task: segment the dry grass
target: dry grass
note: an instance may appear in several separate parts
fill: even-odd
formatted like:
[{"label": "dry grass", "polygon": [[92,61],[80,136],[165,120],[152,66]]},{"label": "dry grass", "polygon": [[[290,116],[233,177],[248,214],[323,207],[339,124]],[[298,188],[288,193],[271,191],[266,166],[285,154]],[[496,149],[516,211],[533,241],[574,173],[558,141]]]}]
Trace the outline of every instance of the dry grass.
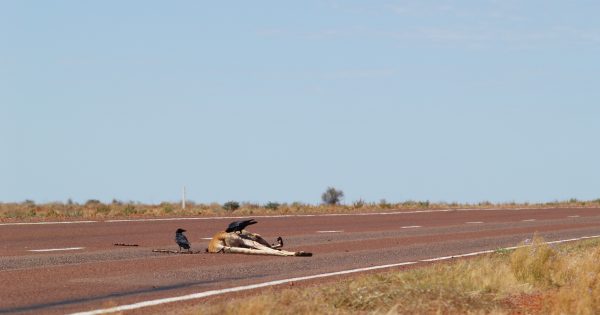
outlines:
[{"label": "dry grass", "polygon": [[600,284],[598,276],[600,271],[600,240],[590,240],[557,247],[548,246],[537,237],[531,246],[520,248],[512,252],[500,251],[494,254],[447,264],[440,264],[399,272],[390,272],[360,276],[325,285],[300,288],[276,289],[268,290],[259,295],[244,298],[228,299],[224,302],[215,302],[184,310],[184,314],[241,314],[249,314],[462,314],[600,314]]},{"label": "dry grass", "polygon": [[279,204],[273,208],[274,203],[263,205],[242,202],[240,208],[233,211],[224,209],[222,205],[217,203],[205,204],[188,203],[186,209],[182,210],[179,203],[144,204],[133,202],[123,202],[115,200],[111,203],[102,203],[96,200],[90,200],[84,204],[68,202],[64,203],[59,202],[42,204],[37,204],[31,200],[20,203],[0,203],[0,220],[5,221],[11,220],[16,221],[68,219],[73,218],[80,219],[134,217],[187,216],[242,216],[280,214],[350,213],[365,212],[422,210],[431,209],[495,208],[594,207],[600,207],[600,199],[589,201],[581,201],[572,199],[567,201],[531,204],[527,203],[522,204],[510,203],[493,204],[488,202],[482,202],[474,204],[444,203],[431,203],[427,201],[409,201],[398,203],[390,203],[383,201],[376,203],[369,203],[362,201],[355,202],[351,205],[339,205],[335,206],[321,205],[313,205],[295,202]]}]

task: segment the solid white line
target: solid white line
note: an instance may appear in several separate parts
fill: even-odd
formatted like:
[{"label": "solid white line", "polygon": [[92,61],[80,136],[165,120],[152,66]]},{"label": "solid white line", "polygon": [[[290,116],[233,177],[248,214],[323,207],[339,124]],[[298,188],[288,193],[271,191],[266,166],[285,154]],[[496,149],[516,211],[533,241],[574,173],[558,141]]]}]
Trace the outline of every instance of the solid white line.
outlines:
[{"label": "solid white line", "polygon": [[[90,223],[114,223],[137,222],[173,221],[207,220],[227,220],[248,218],[248,216],[233,216],[229,217],[221,216],[219,217],[186,217],[164,218],[132,219],[112,219],[101,221],[69,221],[47,222],[36,222],[14,223],[0,223],[0,226],[21,225],[33,225],[56,224]],[[300,214],[252,216],[255,218],[284,218],[307,217],[321,217],[344,216],[365,216],[388,215],[399,215],[410,214],[431,213],[457,211],[461,210],[443,209],[438,210],[417,210],[413,211],[391,212],[356,213],[315,214]]]},{"label": "solid white line", "polygon": [[532,222],[537,220],[535,219],[524,219],[526,220],[522,220],[522,222]]},{"label": "solid white line", "polygon": [[418,226],[414,225],[416,226],[406,226],[400,227],[403,229],[418,228],[419,228],[423,226]]},{"label": "solid white line", "polygon": [[315,231],[318,233],[340,233],[344,231],[341,230],[332,230],[328,231]]},{"label": "solid white line", "polygon": [[454,257],[455,256],[442,256],[444,257],[440,257],[428,259],[420,260],[422,262],[430,262],[444,260],[450,259]]},{"label": "solid white line", "polygon": [[0,223],[0,226],[22,225],[43,225],[62,224],[69,224],[90,223],[95,223],[100,221],[60,221],[58,222],[25,222],[5,223]]},{"label": "solid white line", "polygon": [[[293,278],[279,280],[217,290],[213,290],[175,297],[145,301],[132,304],[124,305],[108,308],[70,314],[73,315],[92,315],[118,312],[136,309],[168,303],[197,299],[217,295],[248,290],[294,282],[340,275],[389,268],[401,266],[417,264],[421,262],[430,262],[450,259],[454,258],[467,257],[490,253],[497,250],[485,250],[475,252],[450,256],[446,256],[421,260],[414,262],[405,262],[354,269],[308,276]],[[548,244],[554,244],[596,238],[600,238],[600,235],[594,235],[592,236],[586,236],[575,238],[546,242]],[[510,250],[531,245],[516,246],[503,248],[505,250]]]},{"label": "solid white line", "polygon": [[61,251],[78,250],[85,248],[83,247],[72,247],[70,248],[63,248],[45,249],[29,250],[27,251],[34,252],[44,252]]},{"label": "solid white line", "polygon": [[[344,216],[363,216],[386,215],[396,215],[445,212],[460,211],[466,212],[469,211],[509,211],[532,210],[548,210],[565,209],[563,208],[514,208],[510,209],[502,208],[475,209],[471,208],[460,208],[458,209],[441,209],[423,210],[405,211],[383,212],[351,213],[319,214],[300,214],[278,215],[265,215],[251,216],[255,218],[277,218],[300,217],[321,217]],[[85,223],[108,223],[131,222],[173,221],[196,220],[215,220],[232,219],[247,218],[250,216],[234,216],[226,217],[223,216],[219,217],[187,217],[165,218],[133,219],[118,219],[94,221],[68,221],[46,222],[30,222],[0,223],[0,226],[24,225],[66,224]],[[574,209],[581,209],[581,207],[573,208]]]},{"label": "solid white line", "polygon": [[467,224],[481,224],[485,222],[477,221],[472,221],[470,222],[464,222]]},{"label": "solid white line", "polygon": [[[344,213],[322,214],[299,214],[277,215],[265,215],[251,216],[255,218],[284,218],[307,217],[322,217],[345,216],[364,216],[387,215],[397,215],[410,214],[431,213],[454,211],[451,209],[442,209],[438,210],[420,210],[396,212],[383,212],[361,213]],[[107,223],[130,222],[141,222],[164,221],[194,220],[213,220],[236,219],[248,218],[248,216],[236,216],[226,217],[223,216],[219,217],[189,217],[167,218],[132,219],[120,219],[108,220],[102,221]]]},{"label": "solid white line", "polygon": [[335,272],[286,279],[267,282],[250,285],[236,287],[218,290],[212,290],[198,293],[175,297],[141,302],[104,309],[100,309],[86,312],[73,313],[72,315],[91,315],[125,311],[145,307],[158,305],[162,304],[202,298],[210,296],[242,291],[277,285],[298,281],[302,281],[314,279],[341,275],[368,271],[417,264],[417,262],[403,262],[399,263],[391,264],[353,269]]}]

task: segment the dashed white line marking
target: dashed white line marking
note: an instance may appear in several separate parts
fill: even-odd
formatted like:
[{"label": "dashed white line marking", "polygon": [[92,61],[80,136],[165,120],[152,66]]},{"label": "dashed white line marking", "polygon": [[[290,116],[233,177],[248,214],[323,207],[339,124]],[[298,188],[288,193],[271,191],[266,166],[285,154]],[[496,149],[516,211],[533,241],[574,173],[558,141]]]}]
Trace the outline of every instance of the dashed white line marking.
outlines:
[{"label": "dashed white line marking", "polygon": [[[354,269],[294,278],[285,279],[223,289],[217,290],[213,290],[186,295],[140,302],[132,304],[124,305],[108,308],[70,314],[73,315],[93,315],[125,311],[169,303],[203,298],[205,297],[219,295],[233,292],[237,292],[278,285],[293,282],[334,276],[395,267],[401,266],[418,264],[422,262],[429,262],[445,260],[455,258],[475,256],[494,252],[495,250],[486,250],[463,254],[459,254],[451,256],[446,256],[420,260],[415,262],[405,262]],[[600,238],[600,235],[586,236],[576,238],[547,242],[547,244],[554,244],[596,238]],[[529,245],[523,245],[521,246],[507,247],[503,250],[512,250],[520,247],[531,246]]]},{"label": "dashed white line marking", "polygon": [[210,237],[207,237],[203,238],[200,239],[204,240],[212,240],[212,238]]},{"label": "dashed white line marking", "polygon": [[537,220],[535,219],[526,219],[522,220],[522,222],[532,222]]},{"label": "dashed white line marking", "polygon": [[423,226],[414,225],[416,226],[406,226],[400,227],[403,229],[419,228]]},{"label": "dashed white line marking", "polygon": [[72,247],[68,248],[61,248],[47,249],[43,249],[29,250],[27,251],[34,252],[46,252],[61,251],[78,250],[85,248],[83,247]]},{"label": "dashed white line marking", "polygon": [[472,221],[470,222],[464,222],[467,224],[481,224],[485,222],[480,221]]},{"label": "dashed white line marking", "polygon": [[577,218],[581,216],[578,215],[572,215],[567,217],[571,218]]},{"label": "dashed white line marking", "polygon": [[344,231],[342,230],[328,230],[324,231],[315,231],[318,233],[341,233]]}]

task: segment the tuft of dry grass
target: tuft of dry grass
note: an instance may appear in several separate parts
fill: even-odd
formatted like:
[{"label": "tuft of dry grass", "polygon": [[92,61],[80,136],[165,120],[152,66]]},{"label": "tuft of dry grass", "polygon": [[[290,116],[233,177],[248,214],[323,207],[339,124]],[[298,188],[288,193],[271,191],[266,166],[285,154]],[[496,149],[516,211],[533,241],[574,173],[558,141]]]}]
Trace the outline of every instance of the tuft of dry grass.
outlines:
[{"label": "tuft of dry grass", "polygon": [[564,275],[562,279],[564,283],[558,286],[557,290],[550,295],[544,306],[544,312],[548,314],[600,314],[600,247],[589,248],[589,247],[570,252],[567,257],[562,257],[562,269],[560,272]]},{"label": "tuft of dry grass", "polygon": [[555,247],[547,245],[541,238],[536,237],[531,245],[519,248],[512,252],[500,251],[496,253],[451,263],[442,263],[400,272],[396,271],[358,276],[319,286],[267,290],[258,295],[207,304],[182,311],[187,314],[239,314],[241,309],[246,314],[462,314],[600,314],[600,283],[599,278],[600,240],[591,240]]}]

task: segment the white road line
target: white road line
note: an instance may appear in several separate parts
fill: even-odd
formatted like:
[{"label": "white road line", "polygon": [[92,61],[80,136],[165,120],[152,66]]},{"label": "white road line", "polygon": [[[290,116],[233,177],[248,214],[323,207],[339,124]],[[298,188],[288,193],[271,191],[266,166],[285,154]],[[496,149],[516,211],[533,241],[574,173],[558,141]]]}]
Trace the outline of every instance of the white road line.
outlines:
[{"label": "white road line", "polygon": [[578,215],[572,215],[567,217],[571,218],[577,218],[581,216]]},{"label": "white road line", "polygon": [[[254,218],[268,218],[319,217],[346,216],[365,216],[388,215],[400,215],[409,214],[432,213],[460,211],[466,212],[469,211],[509,211],[532,210],[550,210],[565,209],[563,208],[514,208],[510,209],[498,208],[478,209],[461,208],[457,209],[440,209],[424,210],[404,211],[382,212],[352,213],[318,214],[300,214],[278,215],[265,215],[251,216]],[[217,220],[232,219],[247,218],[250,216],[232,216],[230,217],[187,217],[165,218],[131,219],[117,219],[93,221],[68,221],[46,222],[26,222],[4,223],[0,223],[0,226],[25,225],[67,224],[86,223],[108,223],[131,222],[173,221],[198,220]],[[575,209],[582,209],[580,208],[572,208]]]},{"label": "white road line", "polygon": [[0,223],[0,226],[22,225],[44,225],[63,224],[73,224],[88,223],[92,223],[101,222],[99,221],[60,221],[58,222],[25,222],[5,223]]},{"label": "white road line", "polygon": [[526,220],[522,220],[522,222],[532,222],[537,220],[535,219],[524,219]]},{"label": "white road line", "polygon": [[[218,217],[186,217],[164,218],[132,219],[112,219],[100,221],[68,221],[46,222],[26,222],[4,223],[0,223],[0,226],[27,225],[65,224],[86,223],[113,223],[136,222],[174,221],[208,220],[227,220],[248,218],[248,216],[222,216]],[[388,215],[401,215],[408,214],[431,213],[455,211],[460,211],[462,210],[442,209],[437,210],[417,210],[413,211],[391,212],[356,213],[315,214],[305,214],[275,215],[251,216],[254,218],[283,218],[306,217],[320,217],[343,216],[365,216]]]},{"label": "white road line", "polygon": [[212,237],[206,237],[204,238],[200,238],[203,240],[212,240]]},{"label": "white road line", "polygon": [[402,266],[416,264],[418,262],[403,262],[399,263],[361,268],[328,273],[279,280],[249,285],[217,290],[212,290],[198,293],[175,297],[147,301],[104,309],[101,309],[85,312],[74,313],[70,315],[92,315],[126,311],[145,307],[158,305],[168,303],[177,302],[201,298],[228,293],[249,290],[288,283],[296,281],[302,281],[354,273]]},{"label": "white road line", "polygon": [[416,226],[406,226],[400,227],[403,229],[419,228],[423,226],[419,226],[415,225]]},{"label": "white road line", "polygon": [[481,224],[485,222],[480,221],[472,221],[470,222],[464,222],[467,224]]},{"label": "white road line", "polygon": [[77,250],[84,249],[84,247],[72,247],[68,248],[63,248],[45,249],[29,250],[27,251],[34,252],[47,252],[58,251],[62,251]]},{"label": "white road line", "polygon": [[438,257],[429,259],[419,260],[422,262],[430,262],[444,260],[453,258],[455,256],[444,256],[442,257]]},{"label": "white road line", "polygon": [[[285,279],[235,287],[217,290],[213,290],[191,294],[167,298],[144,301],[136,303],[108,308],[70,314],[73,315],[92,315],[119,312],[170,303],[176,302],[203,298],[205,297],[219,295],[233,292],[237,292],[278,285],[298,281],[303,281],[307,280],[334,276],[395,267],[418,264],[422,262],[430,262],[450,259],[455,258],[475,256],[494,252],[495,250],[486,250],[469,253],[425,259],[414,262],[405,262],[353,269],[301,277]],[[594,235],[592,236],[586,236],[562,240],[547,242],[547,244],[554,244],[596,238],[600,238],[600,235]],[[503,250],[512,250],[520,247],[531,246],[529,245],[523,245],[521,246],[507,247]]]},{"label": "white road line", "polygon": [[[344,216],[365,216],[388,215],[418,214],[423,213],[431,213],[457,211],[450,209],[442,209],[438,210],[424,210],[389,212],[356,213],[311,214],[300,214],[278,215],[251,216],[254,218],[284,218],[307,217],[321,217]],[[250,216],[238,216],[226,217],[220,216],[222,217],[189,217],[167,218],[132,219],[117,219],[101,221],[107,223],[130,222],[142,222],[165,221],[194,220],[214,220],[237,219],[247,218]]]},{"label": "white road line", "polygon": [[331,230],[327,231],[315,231],[318,233],[341,233],[344,231],[340,230]]}]

